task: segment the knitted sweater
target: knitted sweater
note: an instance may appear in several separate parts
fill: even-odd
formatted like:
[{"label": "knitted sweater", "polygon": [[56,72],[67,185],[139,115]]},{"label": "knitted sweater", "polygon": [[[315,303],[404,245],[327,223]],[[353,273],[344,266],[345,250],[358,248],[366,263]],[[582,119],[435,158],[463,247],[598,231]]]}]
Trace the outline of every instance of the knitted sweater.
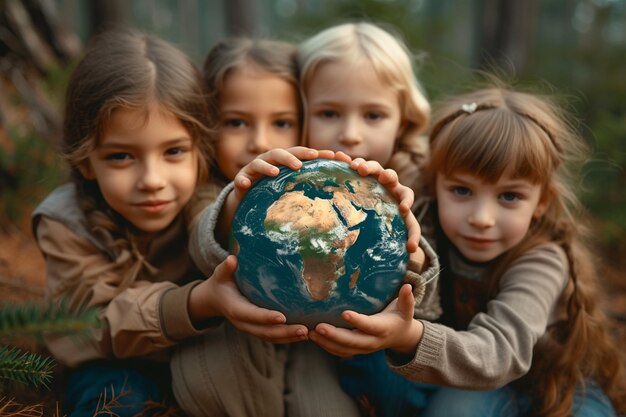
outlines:
[{"label": "knitted sweater", "polygon": [[[488,390],[504,386],[526,374],[532,363],[534,347],[546,336],[547,327],[565,317],[563,298],[569,279],[569,268],[565,253],[561,247],[555,244],[547,244],[530,251],[513,263],[501,278],[495,298],[489,300],[482,311],[477,312],[462,331],[445,325],[424,321],[424,333],[413,358],[408,363],[399,363],[395,357],[387,355],[392,369],[410,379],[421,382],[437,384],[466,389]],[[446,266],[450,268],[442,279],[462,279],[479,283],[484,280],[486,267],[466,262],[457,257],[455,261]],[[465,285],[456,286],[458,296],[464,293],[467,297],[454,303],[455,312],[464,312],[463,308],[456,308],[465,301],[471,303],[471,293],[462,291]],[[462,318],[453,324],[464,327]],[[474,306],[481,307],[482,301],[478,299]],[[441,282],[443,287],[449,284]]]}]

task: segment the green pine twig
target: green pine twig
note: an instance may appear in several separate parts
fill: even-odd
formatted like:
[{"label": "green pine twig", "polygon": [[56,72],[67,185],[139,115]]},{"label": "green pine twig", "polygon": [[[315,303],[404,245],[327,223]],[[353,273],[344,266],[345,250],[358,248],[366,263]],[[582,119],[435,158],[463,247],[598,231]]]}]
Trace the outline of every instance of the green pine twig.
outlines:
[{"label": "green pine twig", "polygon": [[17,348],[8,346],[0,346],[0,379],[5,381],[9,380],[18,382],[33,386],[43,386],[49,390],[49,385],[52,380],[52,376],[54,365],[53,359],[49,357],[43,357],[34,353],[23,351]]},{"label": "green pine twig", "polygon": [[0,341],[13,340],[22,337],[40,337],[44,332],[81,334],[93,329],[99,327],[98,310],[94,308],[84,309],[77,311],[71,311],[66,302],[55,304],[28,303],[24,304],[7,304],[0,307]]}]

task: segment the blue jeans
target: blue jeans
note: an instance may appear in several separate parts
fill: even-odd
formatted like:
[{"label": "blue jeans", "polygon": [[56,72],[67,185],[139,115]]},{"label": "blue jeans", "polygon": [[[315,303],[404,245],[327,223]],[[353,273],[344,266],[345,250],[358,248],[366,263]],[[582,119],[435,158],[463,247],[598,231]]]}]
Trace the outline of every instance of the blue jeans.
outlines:
[{"label": "blue jeans", "polygon": [[[510,386],[490,391],[472,391],[412,382],[390,370],[385,361],[384,352],[380,351],[367,355],[360,355],[342,362],[340,379],[343,389],[357,400],[367,398],[368,407],[373,410],[377,417],[408,416],[436,417],[440,416],[455,417],[512,417],[532,415],[532,403],[526,394]],[[615,417],[616,414],[609,400],[604,393],[595,383],[587,382],[585,391],[579,388],[575,396],[571,415],[575,417]]]},{"label": "blue jeans", "polygon": [[98,413],[112,414],[121,417],[129,417],[138,415],[149,416],[151,411],[155,412],[164,410],[158,404],[164,404],[164,400],[168,394],[170,383],[167,365],[128,360],[126,361],[98,361],[86,364],[69,371],[65,381],[64,410],[69,417],[92,417]]},{"label": "blue jeans", "polygon": [[[428,406],[420,416],[431,417],[444,415],[452,417],[458,416],[469,417],[497,416],[502,417],[527,416],[535,415],[532,411],[532,405],[527,395],[509,386],[490,391],[476,391],[464,390],[442,387],[431,396]],[[574,399],[571,416],[576,417],[615,417],[616,414],[609,400],[598,386],[587,382],[586,393],[578,389]]]}]

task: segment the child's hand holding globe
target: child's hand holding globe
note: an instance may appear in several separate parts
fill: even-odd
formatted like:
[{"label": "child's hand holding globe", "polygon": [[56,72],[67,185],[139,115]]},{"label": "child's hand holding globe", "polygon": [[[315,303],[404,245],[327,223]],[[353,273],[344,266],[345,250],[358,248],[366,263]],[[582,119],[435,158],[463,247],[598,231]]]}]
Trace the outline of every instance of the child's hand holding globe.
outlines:
[{"label": "child's hand holding globe", "polygon": [[283,167],[277,177],[267,177],[255,183],[248,192],[238,208],[233,221],[231,245],[232,252],[239,257],[235,278],[241,292],[256,305],[284,313],[288,323],[300,323],[312,328],[320,321],[347,328],[347,323],[339,316],[346,308],[365,314],[373,314],[383,309],[397,294],[406,272],[408,257],[406,249],[407,230],[394,198],[374,177],[362,177],[347,164],[336,160],[317,159],[303,163],[302,168],[296,171]]}]

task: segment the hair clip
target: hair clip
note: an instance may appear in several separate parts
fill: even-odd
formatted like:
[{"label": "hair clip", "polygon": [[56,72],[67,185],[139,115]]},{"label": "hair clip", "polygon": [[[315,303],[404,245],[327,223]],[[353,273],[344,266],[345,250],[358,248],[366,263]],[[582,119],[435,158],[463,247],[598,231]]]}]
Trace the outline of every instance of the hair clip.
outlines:
[{"label": "hair clip", "polygon": [[461,107],[462,111],[463,111],[468,114],[471,114],[476,111],[477,107],[478,107],[476,103],[474,102],[467,104],[463,104]]}]

